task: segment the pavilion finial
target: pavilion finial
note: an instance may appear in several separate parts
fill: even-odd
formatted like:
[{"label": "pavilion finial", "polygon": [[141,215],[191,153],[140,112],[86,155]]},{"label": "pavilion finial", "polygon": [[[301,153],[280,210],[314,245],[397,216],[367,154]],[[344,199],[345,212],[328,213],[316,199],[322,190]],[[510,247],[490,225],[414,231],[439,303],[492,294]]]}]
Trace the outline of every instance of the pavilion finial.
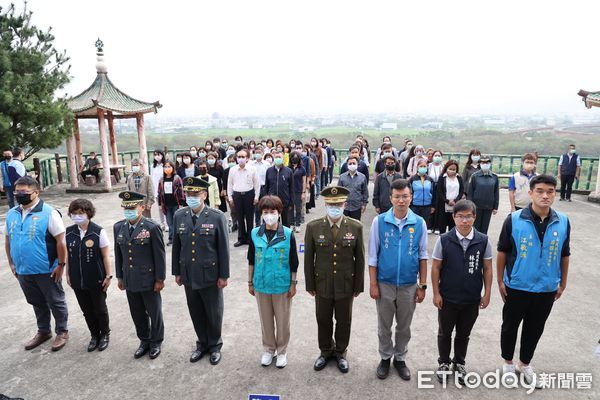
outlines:
[{"label": "pavilion finial", "polygon": [[95,43],[95,45],[97,52],[97,59],[96,68],[98,73],[107,73],[107,69],[106,65],[104,61],[103,47],[104,45],[102,41],[101,41],[99,37]]}]

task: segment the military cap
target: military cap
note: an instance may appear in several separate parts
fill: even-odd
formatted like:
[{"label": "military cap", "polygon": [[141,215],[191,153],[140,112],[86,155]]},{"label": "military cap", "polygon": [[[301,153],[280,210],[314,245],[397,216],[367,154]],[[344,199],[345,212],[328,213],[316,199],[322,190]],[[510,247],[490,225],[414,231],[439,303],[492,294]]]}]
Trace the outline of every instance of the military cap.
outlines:
[{"label": "military cap", "polygon": [[484,162],[484,163],[491,162],[491,157],[488,155],[481,155],[480,158],[479,162],[481,163]]},{"label": "military cap", "polygon": [[339,186],[329,186],[321,191],[321,194],[324,198],[325,203],[340,203],[345,202],[350,192],[347,188]]},{"label": "military cap", "polygon": [[196,192],[203,191],[207,191],[209,186],[210,186],[209,182],[197,177],[187,177],[183,179],[184,185],[184,191]]},{"label": "military cap", "polygon": [[133,208],[139,204],[144,202],[146,196],[140,193],[132,191],[124,191],[120,193],[119,192],[119,196],[122,200],[121,206],[125,208]]}]

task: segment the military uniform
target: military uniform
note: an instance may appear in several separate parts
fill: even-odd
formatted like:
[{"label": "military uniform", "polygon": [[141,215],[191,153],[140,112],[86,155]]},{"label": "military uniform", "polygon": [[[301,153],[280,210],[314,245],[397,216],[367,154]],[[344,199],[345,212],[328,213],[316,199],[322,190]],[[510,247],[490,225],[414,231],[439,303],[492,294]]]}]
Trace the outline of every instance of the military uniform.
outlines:
[{"label": "military uniform", "polygon": [[[162,312],[162,301],[160,293],[154,291],[155,282],[165,280],[166,270],[166,259],[165,248],[162,230],[158,224],[142,216],[134,227],[125,219],[118,222],[114,225],[114,238],[115,266],[116,276],[124,284],[132,318],[136,328],[137,335],[141,342],[140,347],[146,348],[155,346],[159,348],[164,336],[164,328]],[[139,196],[143,199],[143,195],[133,192],[122,192],[119,196],[123,199],[122,206],[127,209],[138,205]]]},{"label": "military uniform", "polygon": [[[174,216],[173,227],[174,231],[172,257],[172,274],[181,277],[181,281],[184,286],[189,310],[197,337],[197,344],[196,357],[200,357],[205,353],[211,353],[211,362],[213,353],[220,352],[222,345],[221,332],[224,306],[223,299],[223,289],[217,286],[218,279],[229,279],[229,252],[227,222],[224,212],[204,205],[197,215],[191,207],[186,207],[177,211]],[[198,178],[190,177],[184,179],[184,188],[185,192],[206,190],[208,183]]]},{"label": "military uniform", "polygon": [[[364,247],[361,223],[351,218],[343,216],[336,222],[336,227],[332,229],[333,222],[326,216],[309,222],[306,228],[305,239],[305,268],[306,290],[310,292],[316,292],[316,315],[318,326],[318,339],[322,357],[329,358],[333,356],[345,358],[346,349],[349,343],[351,324],[352,306],[354,294],[364,291]],[[345,202],[348,190],[341,187],[331,186],[321,192],[327,203]],[[334,315],[336,320],[335,339],[332,319]]]}]

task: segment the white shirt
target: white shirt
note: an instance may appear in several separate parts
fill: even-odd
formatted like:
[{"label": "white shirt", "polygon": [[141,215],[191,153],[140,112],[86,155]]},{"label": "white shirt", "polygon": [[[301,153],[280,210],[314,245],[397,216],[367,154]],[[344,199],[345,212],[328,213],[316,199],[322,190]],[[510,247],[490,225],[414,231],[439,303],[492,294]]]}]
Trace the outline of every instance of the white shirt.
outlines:
[{"label": "white shirt", "polygon": [[[100,248],[104,248],[109,246],[109,241],[105,229],[101,229],[99,236],[100,236],[99,242],[99,246]],[[86,231],[82,230],[81,227],[78,227],[81,240],[82,239],[83,239],[85,235]]]},{"label": "white shirt", "polygon": [[253,160],[250,164],[254,169],[255,167],[259,180],[261,186],[265,185],[266,177],[266,172],[267,170],[270,166],[267,162],[263,160],[259,161],[257,160]]},{"label": "white shirt", "polygon": [[457,197],[459,192],[460,185],[457,177],[451,178],[446,175],[445,174],[446,182],[446,199],[449,200],[456,200]]},{"label": "white shirt", "polygon": [[437,165],[431,162],[428,166],[428,176],[432,178],[434,182],[436,182],[437,183],[442,171],[443,167],[441,163]]},{"label": "white shirt", "polygon": [[152,167],[151,170],[151,176],[153,184],[154,193],[154,197],[157,197],[158,193],[158,187],[160,179],[163,177],[163,165],[162,163],[158,163],[156,167]]},{"label": "white shirt", "polygon": [[260,193],[260,183],[255,169],[251,165],[247,165],[243,168],[237,165],[229,169],[227,193],[229,198],[233,200],[233,192],[247,192],[254,189],[255,193],[255,200],[258,200]]}]

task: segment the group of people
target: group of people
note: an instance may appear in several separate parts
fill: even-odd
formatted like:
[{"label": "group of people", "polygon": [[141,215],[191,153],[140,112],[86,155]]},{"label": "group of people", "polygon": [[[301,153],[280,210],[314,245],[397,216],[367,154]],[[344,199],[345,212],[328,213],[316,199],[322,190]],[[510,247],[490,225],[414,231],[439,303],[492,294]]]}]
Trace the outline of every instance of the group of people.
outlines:
[{"label": "group of people", "polygon": [[[381,380],[388,376],[391,362],[401,378],[409,381],[412,375],[406,362],[411,323],[416,305],[424,300],[430,275],[434,304],[438,309],[438,376],[441,381],[453,372],[461,381],[466,374],[465,360],[470,333],[480,311],[489,305],[493,278],[491,245],[486,233],[476,227],[482,213],[498,210],[497,200],[482,208],[483,191],[497,195],[497,183],[490,183],[489,159],[474,149],[461,179],[456,162],[441,163],[439,150],[431,153],[432,159],[409,145],[401,154],[385,140],[376,167],[381,171],[375,178],[378,214],[371,223],[366,256],[361,218],[367,204],[364,147],[353,146],[335,186],[328,175],[332,165],[323,160],[319,179],[326,212],[306,224],[304,236],[304,276],[307,293],[314,296],[320,353],[313,366],[319,372],[333,359],[342,373],[350,371],[346,354],[350,338],[353,300],[364,291],[365,261],[370,282],[369,295],[376,300],[380,362],[375,372]],[[207,161],[221,150],[230,151],[228,143],[211,142],[216,147],[191,166],[192,152],[182,154],[183,169],[156,151],[153,168],[162,164],[162,176],[146,175],[136,159],[128,180],[129,190],[119,193],[124,218],[113,225],[114,269],[118,288],[125,291],[139,342],[133,357],[159,357],[164,336],[161,293],[166,277],[166,249],[161,225],[150,218],[149,209],[156,198],[168,222],[168,243],[172,245],[171,272],[177,285],[184,286],[188,308],[198,340],[189,360],[195,363],[208,353],[211,365],[221,361],[223,294],[231,272],[227,215],[218,209],[220,196],[237,212],[238,240],[234,246],[248,245],[248,293],[256,298],[261,326],[263,351],[260,364],[286,367],[292,300],[297,291],[299,259],[295,236],[298,219],[292,194],[305,194],[309,179],[315,198],[317,175],[296,180],[297,170],[316,165],[312,156],[328,154],[328,140],[304,145],[295,140],[296,151],[282,153],[273,142],[250,149],[237,142],[228,167]],[[14,194],[19,205],[8,212],[6,223],[6,251],[9,264],[37,318],[38,332],[24,347],[30,350],[52,338],[49,314],[54,315],[56,335],[51,350],[59,350],[68,342],[68,315],[61,278],[64,274],[75,293],[91,335],[87,351],[107,349],[110,335],[106,291],[113,279],[109,249],[110,244],[105,229],[91,221],[96,213],[92,202],[80,198],[71,202],[68,212],[73,224],[66,229],[58,212],[39,198],[40,189],[36,179],[26,176],[16,180]],[[497,246],[496,277],[504,304],[500,343],[504,374],[520,371],[529,383],[537,382],[530,363],[553,304],[565,291],[568,273],[570,225],[567,216],[552,209],[557,183],[553,176],[535,174],[535,158],[523,157],[523,169],[511,179],[511,203],[514,211],[505,220]],[[428,268],[427,244],[432,220],[432,202],[443,200],[447,231],[440,231]],[[210,164],[227,170],[225,191],[211,195]],[[523,326],[518,364],[512,363],[519,326]],[[266,166],[264,186],[255,167],[272,157],[273,161]],[[450,358],[454,330],[454,358]],[[152,178],[159,180],[154,192]],[[391,332],[396,319],[394,341]],[[258,213],[257,227],[252,226]]]}]

